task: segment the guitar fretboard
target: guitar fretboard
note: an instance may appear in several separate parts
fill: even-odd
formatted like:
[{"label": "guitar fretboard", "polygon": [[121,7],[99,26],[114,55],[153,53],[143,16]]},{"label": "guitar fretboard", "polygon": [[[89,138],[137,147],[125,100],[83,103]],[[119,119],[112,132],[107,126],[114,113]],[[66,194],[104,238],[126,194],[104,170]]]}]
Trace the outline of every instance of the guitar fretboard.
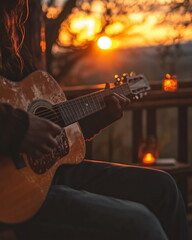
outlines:
[{"label": "guitar fretboard", "polygon": [[124,84],[120,85],[113,88],[108,89],[97,92],[73,99],[57,105],[59,111],[65,126],[67,126],[84,118],[105,108],[106,106],[104,99],[107,96],[112,94],[113,93],[121,94],[127,97],[130,93],[129,88],[127,83]]}]

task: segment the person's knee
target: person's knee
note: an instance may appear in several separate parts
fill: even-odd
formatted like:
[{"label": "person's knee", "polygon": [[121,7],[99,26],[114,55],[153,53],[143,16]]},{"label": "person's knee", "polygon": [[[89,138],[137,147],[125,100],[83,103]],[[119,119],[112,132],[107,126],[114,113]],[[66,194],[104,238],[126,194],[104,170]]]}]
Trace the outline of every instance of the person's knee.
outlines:
[{"label": "person's knee", "polygon": [[133,216],[131,221],[129,221],[129,228],[126,229],[127,233],[127,237],[128,235],[130,239],[134,239],[141,240],[139,239],[152,240],[167,240],[167,237],[159,221],[153,213],[147,208],[144,205],[135,203],[135,207]]},{"label": "person's knee", "polygon": [[178,197],[179,193],[177,185],[175,181],[171,175],[165,172],[161,172],[160,170],[159,175],[158,183],[161,185],[158,187],[161,187],[163,191],[165,197],[173,199],[174,198],[176,199]]}]

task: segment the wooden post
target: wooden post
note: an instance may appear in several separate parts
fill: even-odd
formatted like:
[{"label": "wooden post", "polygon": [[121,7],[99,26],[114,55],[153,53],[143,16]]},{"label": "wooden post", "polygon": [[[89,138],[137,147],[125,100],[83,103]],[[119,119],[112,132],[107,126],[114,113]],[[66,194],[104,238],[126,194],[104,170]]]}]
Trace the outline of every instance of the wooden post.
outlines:
[{"label": "wooden post", "polygon": [[[177,159],[179,162],[188,163],[188,110],[187,106],[181,106],[183,107],[178,107],[178,159]],[[183,198],[186,207],[187,209],[188,201],[188,179],[185,177],[181,178],[180,178],[177,183],[180,190],[182,194]]]},{"label": "wooden post", "polygon": [[148,109],[147,112],[147,118],[146,125],[147,123],[146,129],[147,127],[146,132],[147,136],[152,136],[156,137],[156,109],[154,108],[152,109]]},{"label": "wooden post", "polygon": [[133,125],[132,132],[132,162],[134,163],[139,162],[138,153],[139,144],[142,138],[143,138],[142,129],[142,110],[134,110],[132,116],[132,127]]},{"label": "wooden post", "polygon": [[183,106],[178,108],[178,161],[181,162],[188,163],[188,110],[187,106]]}]

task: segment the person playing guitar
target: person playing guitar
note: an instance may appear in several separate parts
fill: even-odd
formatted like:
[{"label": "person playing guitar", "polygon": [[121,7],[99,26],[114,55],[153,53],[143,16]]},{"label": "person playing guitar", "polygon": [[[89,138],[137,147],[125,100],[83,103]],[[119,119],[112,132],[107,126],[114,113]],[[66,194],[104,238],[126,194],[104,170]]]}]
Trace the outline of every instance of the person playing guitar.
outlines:
[{"label": "person playing guitar", "polygon": [[[40,5],[40,0],[0,0],[0,43],[1,65],[0,69],[1,81],[0,126],[0,206],[1,210],[0,219],[1,224],[13,224],[14,229],[18,228],[17,235],[18,239],[69,239],[95,239],[170,240],[188,240],[186,217],[183,201],[174,181],[168,174],[159,171],[97,161],[85,160],[77,164],[73,160],[77,156],[82,158],[84,152],[81,147],[84,146],[82,138],[89,139],[122,116],[123,110],[128,107],[130,100],[121,94],[115,93],[107,95],[104,99],[105,107],[82,118],[78,118],[78,124],[72,121],[68,125],[65,121],[59,122],[44,118],[42,114],[52,114],[56,117],[61,116],[60,108],[55,109],[46,107],[47,101],[42,101],[40,107],[36,105],[36,98],[32,108],[18,107],[28,101],[28,97],[23,94],[13,98],[15,90],[28,86],[32,89],[34,85],[26,85],[30,82],[34,83],[33,77],[27,77],[32,73],[40,68],[35,65],[34,57],[30,47],[31,40],[27,38],[32,28],[29,23],[32,12],[30,4]],[[57,167],[57,162],[52,156],[60,143],[57,138],[62,135],[64,139],[66,161]],[[45,164],[46,168],[44,172],[36,172],[35,166],[40,163]],[[38,185],[40,181],[45,182],[44,175],[50,177],[50,186]],[[47,80],[52,79],[47,74],[41,73],[40,81],[44,82],[43,75]],[[32,204],[40,199],[43,194],[40,206],[36,208]],[[48,167],[49,162],[46,162],[46,156],[56,161]],[[58,102],[51,98],[52,106],[60,106]],[[10,90],[12,102],[5,97]],[[73,140],[76,151],[74,156],[70,153],[73,148]],[[36,187],[32,195],[29,186]],[[32,171],[38,182],[30,175]],[[16,103],[19,97],[20,105]],[[61,99],[65,100],[61,92]],[[29,184],[26,188],[24,182]],[[19,191],[22,186],[24,191]],[[55,165],[55,171],[51,172]],[[46,186],[46,192],[42,186]],[[25,216],[26,211],[30,215]],[[74,137],[70,138],[72,132]],[[23,180],[19,181],[21,175]],[[86,108],[89,103],[85,103]],[[74,142],[80,138],[79,142]],[[36,191],[41,194],[37,195]],[[69,119],[69,115],[65,119]]]}]

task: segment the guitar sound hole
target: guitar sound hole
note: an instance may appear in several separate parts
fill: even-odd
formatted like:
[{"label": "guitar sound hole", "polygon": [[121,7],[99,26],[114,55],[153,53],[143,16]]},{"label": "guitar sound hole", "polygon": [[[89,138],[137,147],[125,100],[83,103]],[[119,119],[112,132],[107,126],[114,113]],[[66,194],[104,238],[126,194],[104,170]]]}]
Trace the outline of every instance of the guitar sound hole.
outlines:
[{"label": "guitar sound hole", "polygon": [[58,113],[52,109],[45,107],[38,107],[37,109],[36,107],[34,114],[39,117],[47,119],[55,123],[59,124],[60,120],[59,116],[57,115],[60,113]]}]

